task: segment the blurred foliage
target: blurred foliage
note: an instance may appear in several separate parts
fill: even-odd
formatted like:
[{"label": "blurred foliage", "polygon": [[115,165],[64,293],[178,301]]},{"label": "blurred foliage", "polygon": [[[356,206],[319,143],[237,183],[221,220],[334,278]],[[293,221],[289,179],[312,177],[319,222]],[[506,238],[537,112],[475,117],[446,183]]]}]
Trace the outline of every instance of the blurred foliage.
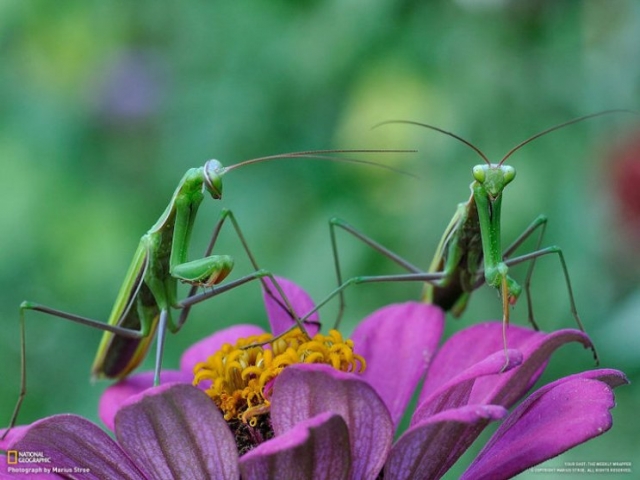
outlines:
[{"label": "blurred foliage", "polygon": [[[171,2],[25,2],[8,0],[0,4],[0,202],[0,308],[3,330],[0,340],[0,420],[4,422],[13,407],[19,384],[18,304],[25,299],[105,320],[140,236],[156,221],[185,170],[214,156],[226,164],[273,153],[324,148],[417,148],[419,154],[358,156],[414,173],[418,179],[380,169],[332,162],[286,160],[247,167],[225,176],[225,200],[205,203],[198,218],[191,256],[203,250],[221,205],[234,209],[260,265],[303,284],[317,301],[334,287],[327,220],[338,215],[425,269],[458,202],[467,200],[471,166],[480,160],[470,150],[451,139],[423,129],[396,125],[370,129],[380,121],[406,118],[435,124],[466,137],[494,159],[537,131],[578,116],[609,108],[640,108],[640,4],[635,0],[551,1],[462,0],[445,2],[377,1]],[[612,170],[617,146],[640,133],[637,119],[625,114],[586,121],[537,140],[510,158],[519,175],[505,194],[503,241],[515,238],[540,212],[551,217],[545,243],[564,247],[583,321],[596,342],[604,366],[623,369],[636,384],[639,377],[640,248],[624,230],[628,219]],[[70,411],[95,419],[97,399],[105,384],[90,386],[87,374],[101,333],[35,313],[27,314],[29,392],[20,420],[27,423],[45,415]],[[229,323],[266,322],[257,285],[249,285],[197,307],[181,334],[167,338],[165,366],[176,368],[180,352],[196,339]],[[561,457],[565,460],[633,461],[640,468],[637,414],[640,392],[636,385],[618,389],[613,431]],[[573,326],[559,264],[554,258],[539,261],[532,284],[538,322],[547,330]],[[348,293],[348,331],[362,316],[383,304],[417,298],[419,285],[357,286]],[[341,239],[346,275],[398,272],[394,265],[344,235]],[[500,307],[494,292],[484,287],[474,296],[464,318],[449,323],[450,332],[477,321],[500,317]],[[546,380],[593,367],[588,351],[566,346],[552,361]],[[232,234],[223,237],[216,251],[237,257],[236,276],[251,270]],[[525,302],[514,310],[513,322],[526,323]],[[321,313],[330,321],[336,313],[334,304]]]}]

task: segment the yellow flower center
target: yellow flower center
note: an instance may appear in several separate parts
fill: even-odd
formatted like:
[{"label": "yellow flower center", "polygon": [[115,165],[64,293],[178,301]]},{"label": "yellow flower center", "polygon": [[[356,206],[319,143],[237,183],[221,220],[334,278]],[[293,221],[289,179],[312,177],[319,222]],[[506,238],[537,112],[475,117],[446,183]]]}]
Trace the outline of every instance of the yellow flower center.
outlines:
[{"label": "yellow flower center", "polygon": [[239,339],[235,345],[224,344],[222,348],[204,362],[198,363],[194,368],[194,386],[203,381],[211,381],[211,385],[206,391],[223,413],[225,420],[230,421],[235,419],[256,426],[257,416],[270,412],[269,392],[264,392],[271,382],[287,366],[299,363],[318,363],[331,365],[335,369],[347,372],[362,372],[366,367],[364,358],[354,353],[352,339],[344,340],[338,330],[331,330],[327,335],[317,334],[310,340],[299,328],[273,340],[273,334],[267,333]]}]

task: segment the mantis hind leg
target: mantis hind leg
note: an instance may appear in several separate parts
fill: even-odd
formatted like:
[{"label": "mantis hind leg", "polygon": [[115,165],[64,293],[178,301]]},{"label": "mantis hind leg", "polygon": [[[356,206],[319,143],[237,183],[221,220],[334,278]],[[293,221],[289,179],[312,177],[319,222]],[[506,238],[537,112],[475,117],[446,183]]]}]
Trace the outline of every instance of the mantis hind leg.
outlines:
[{"label": "mantis hind leg", "polygon": [[378,281],[397,281],[401,279],[408,281],[425,281],[420,278],[408,278],[404,275],[392,276],[368,277],[355,277],[345,282],[343,282],[336,231],[338,227],[382,255],[412,274],[418,275],[428,275],[421,269],[415,266],[392,251],[361,232],[343,220],[337,217],[332,217],[329,222],[332,251],[338,287],[329,296],[322,305],[337,295],[339,298],[339,303],[338,312],[335,323],[335,328],[338,328],[346,307],[346,303],[344,292],[347,286],[358,283],[366,283]]},{"label": "mantis hind leg", "polygon": [[24,315],[24,311],[21,304],[20,311],[20,346],[21,378],[19,395],[8,425],[0,439],[4,440],[8,433],[15,425],[21,407],[26,394],[26,337]]},{"label": "mantis hind leg", "polygon": [[[538,230],[538,235],[534,250],[539,252],[546,229],[548,218],[544,215],[540,215],[517,237],[515,241],[504,250],[503,255],[503,259],[508,266],[521,262],[516,262],[517,259],[511,257],[512,253],[518,249],[528,238]],[[525,279],[524,285],[525,295],[527,300],[528,320],[535,329],[539,331],[539,327],[535,320],[532,305],[530,284],[537,257],[534,257],[530,262]]]},{"label": "mantis hind leg", "polygon": [[38,304],[30,302],[22,302],[19,313],[20,323],[20,369],[21,375],[19,396],[13,411],[8,425],[5,431],[0,438],[3,440],[15,425],[23,402],[27,392],[26,340],[25,315],[25,310],[35,310],[53,316],[73,321],[90,327],[109,332],[125,337],[136,339],[142,338],[145,334],[140,330],[130,329],[113,325],[85,317],[65,312]]},{"label": "mantis hind leg", "polygon": [[[568,270],[562,249],[557,246],[550,246],[537,250],[533,252],[509,259],[508,264],[511,265],[516,265],[530,260],[532,265],[537,258],[551,254],[557,254],[559,259],[565,280],[568,295],[570,303],[570,310],[580,330],[584,332],[585,330],[579,316],[575,302],[573,291]],[[528,271],[532,270],[531,264]]]},{"label": "mantis hind leg", "polygon": [[[219,218],[214,227],[211,238],[203,256],[207,257],[211,255],[223,226],[227,220],[231,222],[234,231],[255,272],[241,278],[199,294],[197,292],[200,285],[196,284],[192,285],[185,300],[178,303],[181,312],[176,324],[172,327],[172,331],[178,331],[184,324],[189,314],[191,306],[207,299],[256,279],[260,280],[265,292],[287,312],[295,323],[306,333],[306,330],[281,287],[272,273],[260,268],[236,218],[232,211],[226,208],[221,211]],[[266,278],[270,279],[277,293],[273,292]]]},{"label": "mantis hind leg", "polygon": [[[524,286],[527,298],[527,305],[529,313],[529,320],[536,330],[539,329],[533,317],[533,309],[531,299],[531,279],[536,260],[540,257],[553,254],[557,255],[567,288],[567,292],[569,299],[569,307],[572,315],[580,331],[584,332],[585,330],[579,315],[574,296],[566,260],[561,248],[556,245],[544,248],[540,248],[546,227],[547,219],[544,215],[540,215],[529,226],[504,252],[505,263],[510,266],[519,264],[525,262],[529,262],[529,267],[525,279]],[[540,228],[535,251],[515,257],[509,257],[537,228]],[[600,363],[596,349],[592,346],[593,355],[597,365]]]},{"label": "mantis hind leg", "polygon": [[[537,331],[540,328],[535,320],[531,292],[531,281],[537,258],[545,254],[554,253],[558,254],[567,287],[570,303],[571,312],[580,330],[584,331],[575,303],[570,279],[562,251],[559,247],[549,247],[549,249],[541,249],[542,243],[546,230],[548,219],[545,215],[539,215],[508,248],[504,250],[503,257],[507,265],[514,265],[529,260],[529,264],[523,286],[525,291],[527,302],[528,320]],[[533,253],[524,256],[516,257],[511,257],[512,253],[520,247],[519,246],[538,230],[538,234]],[[540,253],[535,255],[536,251]]]}]

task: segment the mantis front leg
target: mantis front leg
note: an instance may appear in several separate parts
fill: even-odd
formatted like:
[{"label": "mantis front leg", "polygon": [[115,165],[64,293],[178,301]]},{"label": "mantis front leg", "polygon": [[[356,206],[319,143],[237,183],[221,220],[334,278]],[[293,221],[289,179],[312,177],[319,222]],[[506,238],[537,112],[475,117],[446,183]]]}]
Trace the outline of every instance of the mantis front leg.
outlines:
[{"label": "mantis front leg", "polygon": [[[225,208],[221,211],[220,216],[214,227],[210,241],[203,255],[203,262],[212,259],[211,263],[213,267],[215,260],[218,256],[211,256],[220,233],[225,222],[230,221],[236,235],[254,270],[252,274],[237,280],[242,284],[254,279],[259,279],[266,293],[282,306],[301,329],[305,331],[304,327],[283,290],[272,273],[259,267],[254,255],[250,248],[246,239],[235,216],[231,210]],[[190,263],[174,266],[175,274],[181,275],[180,279],[192,285],[186,298],[177,305],[182,311],[176,324],[176,331],[180,329],[185,322],[190,311],[191,306],[218,294],[220,288],[197,294],[198,289],[204,285],[200,282],[187,279]],[[270,279],[278,294],[274,294],[265,278]],[[198,264],[196,269],[201,269]]]}]

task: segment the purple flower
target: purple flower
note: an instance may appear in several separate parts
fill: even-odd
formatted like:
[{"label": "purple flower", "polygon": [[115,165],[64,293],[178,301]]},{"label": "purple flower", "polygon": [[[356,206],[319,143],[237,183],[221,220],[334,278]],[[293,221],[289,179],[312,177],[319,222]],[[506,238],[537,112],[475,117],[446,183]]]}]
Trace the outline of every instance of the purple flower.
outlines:
[{"label": "purple flower", "polygon": [[[265,384],[264,408],[269,414],[254,417],[261,423],[231,428],[212,401],[199,389],[183,385],[167,385],[127,398],[151,379],[139,375],[108,389],[101,403],[101,417],[115,431],[117,445],[94,425],[72,416],[49,417],[18,432],[21,438],[12,440],[12,449],[31,448],[63,455],[73,453],[60,447],[67,427],[78,432],[75,448],[82,449],[82,456],[68,458],[68,465],[89,465],[96,470],[109,463],[101,453],[129,458],[128,471],[165,479],[159,472],[181,472],[185,478],[197,478],[196,473],[225,478],[207,473],[213,464],[236,479],[239,471],[243,478],[376,478],[383,470],[385,479],[439,478],[450,468],[491,421],[504,421],[464,474],[464,478],[507,478],[607,431],[613,425],[609,411],[614,405],[613,388],[628,382],[622,372],[606,369],[583,372],[540,387],[509,414],[508,409],[524,397],[543,371],[552,352],[570,341],[592,346],[587,336],[576,330],[563,330],[548,334],[511,325],[508,332],[508,370],[501,373],[505,363],[500,322],[483,323],[458,332],[439,348],[445,315],[437,307],[411,302],[385,307],[365,319],[352,335],[356,354],[364,357],[367,367],[363,373],[345,372],[326,364],[290,364]],[[192,347],[184,354],[180,372],[166,373],[176,380],[186,379],[188,370],[238,334],[257,333],[254,327],[240,326],[220,332]],[[423,378],[424,382],[409,426],[394,443],[394,434],[414,392]],[[311,302],[297,286],[283,281],[284,289],[297,311],[308,311]],[[283,322],[274,331],[282,331],[288,319],[277,302],[267,299],[269,319]],[[201,462],[195,474],[181,468],[182,463]],[[238,447],[254,440],[251,450],[238,454]],[[88,447],[80,439],[94,436]],[[42,438],[50,443],[36,443]]]}]

